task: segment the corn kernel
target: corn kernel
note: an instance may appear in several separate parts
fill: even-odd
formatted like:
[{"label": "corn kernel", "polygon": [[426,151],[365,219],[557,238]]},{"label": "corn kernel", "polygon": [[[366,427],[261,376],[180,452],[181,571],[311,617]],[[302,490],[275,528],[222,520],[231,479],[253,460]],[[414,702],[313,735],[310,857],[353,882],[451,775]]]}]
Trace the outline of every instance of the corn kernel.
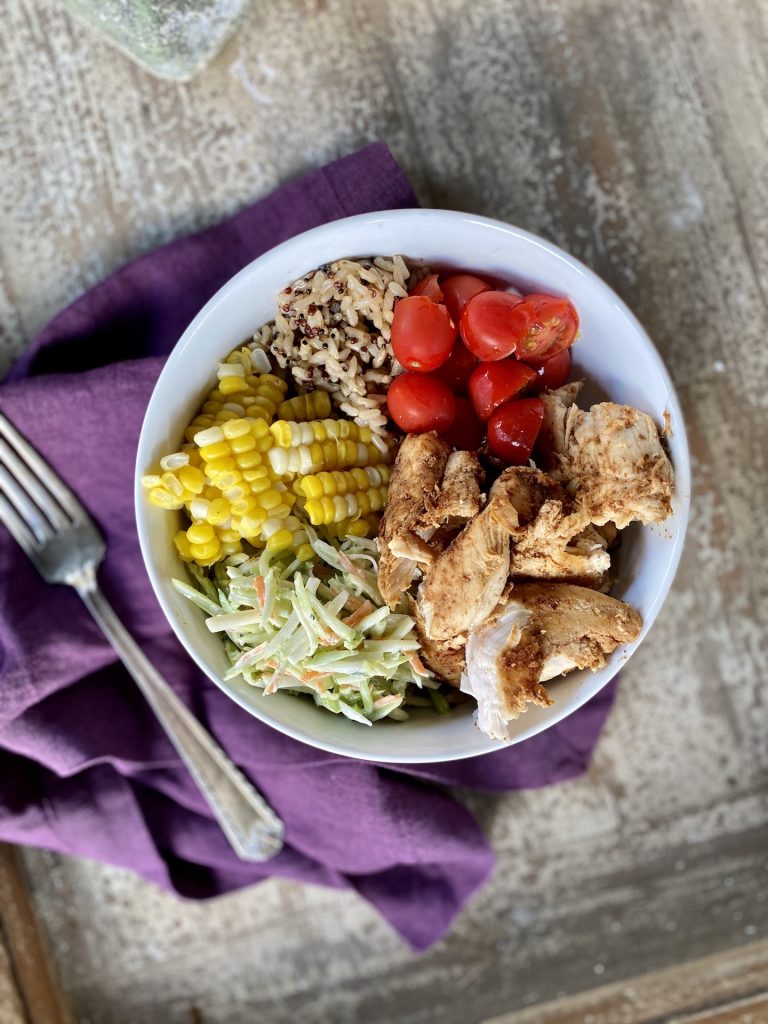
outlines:
[{"label": "corn kernel", "polygon": [[295,553],[297,559],[301,561],[308,561],[314,557],[314,550],[308,542],[298,547]]},{"label": "corn kernel", "polygon": [[277,531],[270,536],[266,543],[266,547],[269,552],[277,552],[290,547],[293,541],[293,536],[290,530],[283,528]]},{"label": "corn kernel", "polygon": [[240,535],[236,530],[230,529],[219,529],[218,534],[219,540],[223,543],[234,543],[240,540]]},{"label": "corn kernel", "polygon": [[250,424],[248,420],[241,418],[239,419],[235,418],[222,425],[222,429],[225,437],[229,440],[242,437],[250,433]]},{"label": "corn kernel", "polygon": [[200,544],[191,543],[191,554],[196,561],[204,562],[210,559],[215,560],[219,554],[221,546],[219,540],[214,537],[211,541]]},{"label": "corn kernel", "polygon": [[162,487],[156,487],[149,491],[148,500],[154,505],[169,510],[175,510],[183,507],[183,503],[174,495]]},{"label": "corn kernel", "polygon": [[231,510],[232,514],[239,517],[244,515],[251,514],[255,509],[259,507],[257,499],[252,496],[245,496],[245,497],[231,504]]},{"label": "corn kernel", "polygon": [[257,510],[253,515],[242,516],[239,523],[239,531],[242,536],[249,539],[258,536],[262,531],[262,527],[266,519],[266,513],[261,510]]},{"label": "corn kernel", "polygon": [[[208,426],[207,428],[199,430],[194,437],[194,441],[201,449],[210,445],[222,442],[225,438],[223,432],[219,426]],[[198,420],[209,419],[211,417],[199,417]]]},{"label": "corn kernel", "polygon": [[224,493],[242,482],[242,474],[236,470],[231,470],[226,472],[221,473],[216,475],[216,483]]},{"label": "corn kernel", "polygon": [[188,529],[186,533],[187,538],[192,545],[203,545],[209,543],[215,536],[213,528],[208,522],[199,521],[192,524]]},{"label": "corn kernel", "polygon": [[213,525],[221,525],[231,516],[231,507],[229,502],[222,497],[217,497],[210,501],[207,516],[207,521]]},{"label": "corn kernel", "polygon": [[281,503],[281,494],[272,488],[269,489],[264,491],[259,496],[259,502],[262,507],[267,510],[275,507]]},{"label": "corn kernel", "polygon": [[269,482],[268,469],[260,466],[253,469],[244,469],[242,472],[243,479],[249,483],[253,492],[259,489],[253,485],[263,480],[268,486]]},{"label": "corn kernel", "polygon": [[363,517],[369,514],[371,510],[371,502],[367,491],[364,491],[357,495],[357,503],[358,507],[357,512],[359,516]]},{"label": "corn kernel", "polygon": [[256,450],[257,442],[250,432],[248,434],[231,439],[230,444],[231,451],[237,455]]},{"label": "corn kernel", "polygon": [[258,452],[265,453],[271,449],[273,445],[273,440],[269,435],[256,440],[256,449]]},{"label": "corn kernel", "polygon": [[242,378],[235,376],[222,378],[219,382],[219,390],[222,395],[228,395],[248,391],[248,386]]},{"label": "corn kernel", "polygon": [[205,464],[205,471],[208,477],[213,478],[217,478],[219,474],[231,471],[237,467],[234,459],[230,457],[224,458],[216,458]]},{"label": "corn kernel", "polygon": [[161,477],[157,474],[149,474],[141,477],[141,483],[144,488],[151,489],[161,486]]},{"label": "corn kernel", "polygon": [[283,503],[268,510],[270,518],[285,519],[289,517],[291,512],[291,509],[289,505]]},{"label": "corn kernel", "polygon": [[183,530],[179,530],[174,536],[173,540],[180,557],[186,561],[192,560],[192,555],[191,546],[186,534]]},{"label": "corn kernel", "polygon": [[365,519],[359,519],[349,525],[346,531],[347,534],[358,537],[365,537],[368,532],[368,525]]},{"label": "corn kernel", "polygon": [[309,499],[316,499],[322,497],[324,489],[318,475],[314,476],[307,476],[300,479],[301,487],[305,497]]},{"label": "corn kernel", "polygon": [[185,489],[196,495],[201,493],[205,485],[205,477],[202,471],[197,467],[190,465],[182,466],[178,471],[178,476]]},{"label": "corn kernel", "polygon": [[173,473],[169,472],[164,472],[161,477],[161,485],[169,492],[178,498],[182,497],[184,489],[183,485]]},{"label": "corn kernel", "polygon": [[223,427],[225,423],[240,418],[240,412],[228,408],[225,404],[215,418],[216,424]]},{"label": "corn kernel", "polygon": [[[262,455],[257,451],[253,450],[236,454],[234,461],[240,469],[250,469],[262,465]],[[254,439],[254,448],[256,443]]]}]

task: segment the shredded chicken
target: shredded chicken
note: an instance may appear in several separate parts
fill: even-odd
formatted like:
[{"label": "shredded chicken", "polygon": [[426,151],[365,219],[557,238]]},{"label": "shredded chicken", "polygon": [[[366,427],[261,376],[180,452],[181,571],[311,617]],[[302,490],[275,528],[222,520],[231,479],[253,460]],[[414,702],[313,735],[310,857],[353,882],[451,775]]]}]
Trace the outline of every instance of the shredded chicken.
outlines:
[{"label": "shredded chicken", "polygon": [[422,660],[436,675],[452,685],[458,687],[462,673],[465,667],[464,644],[455,647],[443,641],[437,641],[430,638],[425,631],[423,618],[416,601],[409,598],[409,609],[414,618],[417,637],[421,646],[420,655]]},{"label": "shredded chicken", "polygon": [[624,602],[583,587],[560,583],[532,583],[515,586],[481,625],[470,632],[466,647],[466,668],[461,678],[461,690],[475,697],[478,703],[478,727],[493,738],[509,739],[508,723],[524,712],[530,703],[547,708],[552,702],[542,682],[575,669],[597,669],[605,664],[606,656],[620,645],[636,640],[643,624],[639,614]]},{"label": "shredded chicken", "polygon": [[570,513],[571,502],[561,485],[547,474],[529,467],[509,467],[491,488],[491,502],[494,518],[509,531],[512,541],[510,556],[510,576],[540,579],[559,579],[594,587],[601,586],[610,567],[610,560],[605,541],[583,513]]},{"label": "shredded chicken", "polygon": [[436,500],[450,451],[450,447],[433,433],[408,435],[401,444],[389,483],[389,494],[379,533],[380,560],[379,571],[379,588],[389,607],[393,609],[415,578],[419,561],[431,562],[433,555],[425,540],[417,531],[419,519]]},{"label": "shredded chicken", "polygon": [[642,523],[661,522],[670,515],[673,480],[672,467],[661,444],[658,427],[650,416],[631,407],[608,402],[597,404],[586,412],[573,405],[573,385],[544,396],[545,412],[540,445],[543,459],[552,476],[564,483],[568,492],[591,524],[602,525],[611,520],[620,530],[636,519]]},{"label": "shredded chicken", "polygon": [[509,550],[510,544],[508,532],[495,521],[490,504],[474,518],[436,559],[419,588],[417,599],[426,632],[431,639],[461,644],[469,630],[481,623],[493,609],[501,596],[509,573]]},{"label": "shredded chicken", "polygon": [[425,502],[426,507],[419,519],[419,528],[454,528],[462,526],[471,519],[481,510],[483,503],[481,488],[484,474],[482,467],[476,454],[468,451],[455,451],[448,458],[437,496],[429,495]]}]

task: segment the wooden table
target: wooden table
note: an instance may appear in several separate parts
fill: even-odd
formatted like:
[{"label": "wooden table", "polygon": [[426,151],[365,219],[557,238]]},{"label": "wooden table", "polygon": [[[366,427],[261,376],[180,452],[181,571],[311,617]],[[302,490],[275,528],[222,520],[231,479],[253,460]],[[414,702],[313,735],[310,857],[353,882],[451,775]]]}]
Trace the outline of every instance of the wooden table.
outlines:
[{"label": "wooden table", "polygon": [[[765,579],[768,236],[768,5],[762,0],[472,0],[363,0],[258,0],[242,30],[207,71],[185,86],[155,81],[74,21],[52,0],[7,0],[2,77],[0,314],[5,358],[19,352],[52,313],[125,260],[183,232],[208,224],[299,173],[376,138],[386,138],[416,185],[423,203],[493,215],[544,235],[572,251],[608,280],[648,326],[677,384],[690,432],[696,488],[690,534],[678,579],[652,634],[624,672],[617,703],[587,776],[566,785],[492,798],[467,797],[487,826],[500,862],[494,879],[464,912],[449,939],[416,958],[357,896],[275,882],[204,905],[178,902],[121,871],[36,851],[23,854],[32,895],[76,1019],[93,1024],[275,1024],[476,1022],[500,1019],[510,1022],[767,1021],[768,972],[766,601]],[[0,1021],[21,1020],[16,1009],[0,993]]]}]

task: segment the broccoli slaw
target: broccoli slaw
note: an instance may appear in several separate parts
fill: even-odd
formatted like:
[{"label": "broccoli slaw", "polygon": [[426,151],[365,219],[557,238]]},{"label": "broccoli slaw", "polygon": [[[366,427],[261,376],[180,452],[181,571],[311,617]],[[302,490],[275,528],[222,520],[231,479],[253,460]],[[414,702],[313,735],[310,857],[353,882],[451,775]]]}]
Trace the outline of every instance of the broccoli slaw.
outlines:
[{"label": "broccoli slaw", "polygon": [[374,540],[349,536],[337,548],[318,538],[308,526],[307,533],[316,556],[315,563],[301,562],[289,553],[274,554],[265,550],[253,556],[234,554],[208,571],[189,565],[196,587],[174,578],[175,589],[207,613],[206,625],[211,632],[221,633],[232,665],[223,678],[230,679],[239,675],[267,696],[278,691],[309,694],[318,706],[368,726],[381,719],[407,720],[406,706],[424,706],[445,714],[451,709],[438,680],[421,662],[414,620],[403,601],[393,612],[386,605],[377,585],[378,549]]}]

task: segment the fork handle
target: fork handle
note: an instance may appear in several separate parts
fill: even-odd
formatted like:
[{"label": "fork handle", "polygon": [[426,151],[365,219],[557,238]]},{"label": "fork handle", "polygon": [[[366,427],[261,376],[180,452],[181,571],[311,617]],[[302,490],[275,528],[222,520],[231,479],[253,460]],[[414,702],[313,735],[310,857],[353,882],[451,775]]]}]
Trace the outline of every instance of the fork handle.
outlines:
[{"label": "fork handle", "polygon": [[95,572],[92,567],[72,583],[87,607],[143,693],[169,738],[199,787],[236,854],[241,860],[262,862],[276,855],[283,846],[284,827],[282,822],[192,714],[148,660],[121,622],[96,583]]}]

